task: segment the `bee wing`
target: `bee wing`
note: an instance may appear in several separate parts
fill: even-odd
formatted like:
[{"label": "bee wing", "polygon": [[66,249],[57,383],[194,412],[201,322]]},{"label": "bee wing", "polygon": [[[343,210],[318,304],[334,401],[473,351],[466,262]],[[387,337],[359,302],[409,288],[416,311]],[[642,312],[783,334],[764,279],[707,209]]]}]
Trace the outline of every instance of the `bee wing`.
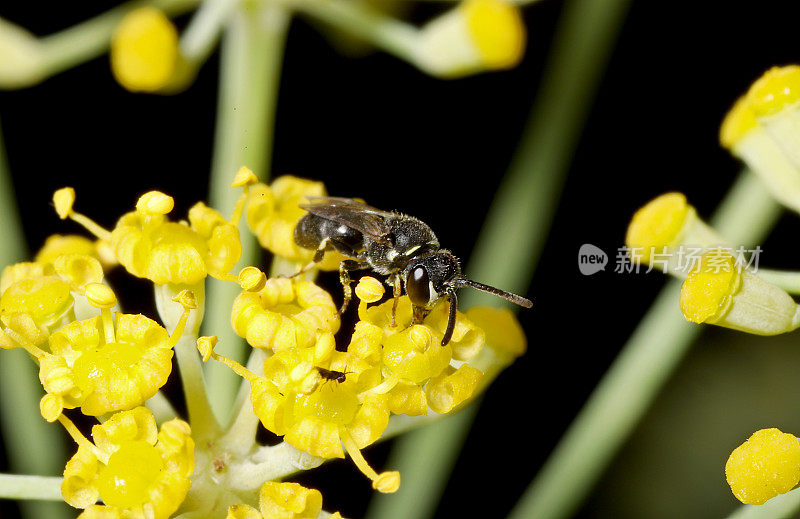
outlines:
[{"label": "bee wing", "polygon": [[350,227],[375,240],[392,246],[390,238],[390,230],[387,220],[393,213],[377,209],[355,199],[339,197],[307,197],[309,204],[300,204],[300,207],[315,215]]}]

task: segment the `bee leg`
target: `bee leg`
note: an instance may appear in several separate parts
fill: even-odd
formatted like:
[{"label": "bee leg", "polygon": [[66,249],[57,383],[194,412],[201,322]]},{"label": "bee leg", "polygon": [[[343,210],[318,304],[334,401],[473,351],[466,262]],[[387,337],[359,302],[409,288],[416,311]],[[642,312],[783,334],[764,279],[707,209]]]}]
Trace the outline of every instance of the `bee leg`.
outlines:
[{"label": "bee leg", "polygon": [[347,259],[341,262],[339,269],[340,281],[343,287],[344,297],[342,305],[339,310],[339,315],[343,314],[346,310],[352,297],[351,279],[349,272],[369,268],[369,264],[366,262],[362,262]]},{"label": "bee leg", "polygon": [[431,312],[424,307],[418,306],[414,306],[413,311],[412,324],[422,324],[425,317]]},{"label": "bee leg", "polygon": [[392,316],[391,327],[396,327],[396,313],[400,296],[402,292],[400,280],[400,275],[394,274],[390,277],[389,281],[392,285],[393,291],[393,297]]},{"label": "bee leg", "polygon": [[448,322],[441,344],[443,346],[449,343],[453,334],[455,325],[457,312],[457,296],[454,288],[448,287],[446,291],[449,303]]},{"label": "bee leg", "polygon": [[329,239],[326,239],[321,242],[312,259],[312,261],[303,267],[297,272],[288,277],[294,278],[299,276],[307,272],[314,267],[323,260],[326,251],[329,250]]}]

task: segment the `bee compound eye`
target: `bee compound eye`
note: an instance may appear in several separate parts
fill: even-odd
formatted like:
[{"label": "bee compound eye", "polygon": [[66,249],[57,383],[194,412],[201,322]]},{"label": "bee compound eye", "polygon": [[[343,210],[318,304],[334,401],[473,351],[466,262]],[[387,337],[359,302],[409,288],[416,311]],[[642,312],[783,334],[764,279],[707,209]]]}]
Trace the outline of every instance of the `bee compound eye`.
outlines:
[{"label": "bee compound eye", "polygon": [[424,266],[416,266],[410,273],[406,282],[406,291],[412,303],[417,306],[427,306],[430,301],[430,281],[427,270]]}]

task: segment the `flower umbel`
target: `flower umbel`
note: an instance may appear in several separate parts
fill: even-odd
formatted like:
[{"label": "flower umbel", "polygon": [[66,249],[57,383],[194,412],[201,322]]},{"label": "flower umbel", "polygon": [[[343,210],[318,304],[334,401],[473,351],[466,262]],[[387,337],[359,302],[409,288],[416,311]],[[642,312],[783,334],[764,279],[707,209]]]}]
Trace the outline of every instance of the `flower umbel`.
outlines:
[{"label": "flower umbel", "polygon": [[72,211],[75,195],[71,188],[63,188],[54,195],[56,210],[62,219],[68,217],[83,225],[99,238],[109,242],[114,254],[120,263],[127,271],[135,276],[148,279],[157,284],[192,285],[201,281],[208,275],[229,280],[237,280],[228,274],[241,256],[241,245],[236,221],[225,220],[219,213],[200,202],[190,209],[188,226],[185,222],[171,222],[165,217],[175,207],[172,197],[153,190],[138,199],[135,211],[123,215],[110,233],[86,217]]},{"label": "flower umbel", "polygon": [[[66,501],[73,507],[85,509],[81,516],[86,518],[105,517],[137,517],[168,518],[179,507],[191,486],[190,477],[194,469],[194,443],[189,425],[177,418],[164,423],[158,428],[151,412],[141,406],[131,410],[117,413],[103,424],[94,426],[92,430],[93,442],[85,438],[70,421],[63,416],[59,419],[78,445],[78,450],[65,467],[62,492]],[[104,505],[95,504],[99,498]]]},{"label": "flower umbel", "polygon": [[[366,308],[378,300],[363,286],[359,292],[370,319],[360,321],[344,339],[349,351],[338,351],[333,337],[341,325],[330,295],[312,282],[318,270],[310,268],[296,281],[274,278],[308,264],[315,252],[299,248],[291,237],[308,196],[325,195],[323,184],[285,176],[265,186],[246,167],[239,170],[232,185],[244,189],[229,218],[200,201],[189,210],[185,220],[172,217],[174,199],[161,191],[148,192],[108,230],[75,210],[75,190],[67,186],[52,196],[57,216],[77,222],[95,237],[53,236],[32,262],[11,267],[0,282],[0,348],[25,348],[38,365],[45,392],[39,411],[48,421],[60,421],[79,446],[64,472],[62,495],[86,517],[251,517],[309,518],[323,516],[320,492],[280,481],[300,469],[318,466],[324,457],[343,457],[346,451],[379,492],[397,491],[401,477],[396,471],[375,472],[360,451],[381,437],[394,414],[432,416],[458,409],[486,382],[483,373],[508,362],[469,365],[483,350],[484,333],[460,314],[452,342],[441,349],[443,309],[435,309],[426,321],[408,328],[410,305],[406,299],[398,301],[402,315],[390,319],[386,307]],[[226,41],[222,55],[224,80],[219,95],[237,98],[233,110],[221,110],[219,134],[246,136],[219,147],[239,161],[245,152],[255,164],[266,164],[268,115],[283,33],[294,12],[314,16],[345,35],[394,53],[429,74],[447,78],[514,67],[522,57],[525,35],[517,5],[500,0],[468,0],[419,28],[391,16],[404,9],[373,10],[367,3],[336,0],[321,2],[206,2],[185,0],[126,4],[44,39],[0,19],[0,76],[0,87],[13,88],[33,84],[108,50],[114,79],[128,91],[167,94],[186,88],[219,41]],[[208,392],[221,384],[210,377],[207,387],[194,344],[208,303],[211,311],[223,303],[204,299],[207,276],[238,284],[244,289],[233,308],[225,308],[233,328],[253,346],[248,368],[214,355],[212,339],[198,340],[205,360],[215,356],[248,379],[232,424],[218,424],[210,409]],[[103,269],[117,265],[142,283],[153,282],[160,322],[124,310],[128,294],[103,277]],[[243,253],[238,224],[243,215],[265,249],[275,255],[271,266],[249,266],[232,275]],[[181,420],[161,389],[170,375],[173,356],[178,366],[190,424]],[[67,417],[79,412],[99,418],[90,442]],[[286,438],[276,445],[258,445],[254,432],[259,421]],[[316,268],[337,269],[342,257],[330,252]],[[170,18],[200,7],[179,31]],[[108,208],[123,206],[109,190],[100,196]],[[233,82],[228,75],[238,67],[243,75]],[[252,102],[265,91],[264,102]],[[239,61],[244,54],[258,59]],[[261,267],[274,277],[268,281]]]},{"label": "flower umbel", "polygon": [[84,414],[96,416],[141,405],[165,384],[171,371],[172,348],[182,334],[191,306],[185,303],[181,323],[171,336],[156,322],[144,316],[117,313],[114,319],[110,310],[116,303],[116,297],[106,285],[97,283],[87,286],[87,298],[92,305],[101,309],[101,315],[92,319],[72,322],[50,337],[50,353],[40,356],[40,378],[48,394],[44,397],[42,408],[48,410],[44,417],[50,421],[55,420],[64,408],[80,407]]}]

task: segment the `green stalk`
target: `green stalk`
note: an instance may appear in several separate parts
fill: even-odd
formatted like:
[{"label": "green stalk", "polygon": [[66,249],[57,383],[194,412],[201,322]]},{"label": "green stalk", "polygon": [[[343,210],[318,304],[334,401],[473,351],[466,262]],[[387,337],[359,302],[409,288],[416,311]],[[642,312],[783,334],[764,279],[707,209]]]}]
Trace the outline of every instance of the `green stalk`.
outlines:
[{"label": "green stalk", "polygon": [[[703,327],[687,323],[679,311],[680,280],[671,280],[662,291],[606,374],[509,517],[513,519],[550,519],[567,517],[576,511],[611,459],[630,434]],[[716,211],[711,225],[732,244],[750,245],[761,241],[776,222],[780,208],[760,181],[752,173],[744,172]]]},{"label": "green stalk", "polygon": [[[0,351],[0,424],[11,469],[20,474],[61,474],[67,456],[63,438],[58,427],[44,421],[39,414],[39,400],[43,394],[35,364],[24,350]],[[0,133],[0,217],[4,223],[3,241],[0,247],[0,267],[25,259],[28,254],[14,196],[14,192]],[[57,519],[71,516],[65,503],[44,503],[22,502],[20,506],[25,517],[34,518],[47,517]]]},{"label": "green stalk", "polygon": [[[222,41],[219,99],[210,191],[210,204],[226,215],[231,214],[240,192],[229,185],[239,168],[246,165],[263,181],[267,181],[270,175],[275,108],[285,39],[289,21],[288,14],[280,7],[265,3],[243,4],[232,16]],[[240,290],[235,284],[209,279],[204,331],[204,335],[217,335],[220,339],[217,352],[241,363],[245,362],[245,342],[232,332],[230,321],[230,311],[233,300]],[[228,422],[240,379],[227,368],[216,363],[206,363],[206,373],[212,407],[221,425]],[[240,228],[243,250],[240,266],[259,264],[260,250],[252,234],[243,223]]]},{"label": "green stalk", "polygon": [[[628,0],[572,0],[564,5],[543,80],[517,153],[497,194],[478,240],[466,272],[468,276],[517,293],[526,292],[550,228],[573,152],[576,146],[596,90],[627,9]],[[402,437],[392,453],[388,466],[401,471],[403,484],[397,494],[377,497],[371,502],[368,517],[384,519],[413,517],[418,518],[432,517],[445,486],[480,404],[480,399],[452,417]],[[460,306],[508,304],[489,294],[464,291]]]},{"label": "green stalk", "polygon": [[133,9],[144,6],[152,6],[163,11],[169,16],[176,16],[187,12],[199,4],[201,0],[135,0],[111,9],[97,16],[54,34],[39,39],[44,56],[42,80],[57,74],[63,71],[100,56],[108,49],[113,34],[118,24],[127,13]]},{"label": "green stalk", "polygon": [[338,29],[345,33],[362,39],[372,44],[376,47],[416,65],[417,61],[416,51],[418,30],[413,26],[383,14],[364,4],[344,0],[302,0],[292,4],[295,9],[308,16]]},{"label": "green stalk", "polygon": [[[26,476],[11,474],[0,474],[0,498],[7,499],[44,500],[63,501],[61,490],[62,477]],[[62,502],[60,508],[66,512]],[[61,516],[69,517],[68,513]],[[36,516],[34,517],[51,517],[50,516]]]},{"label": "green stalk", "polygon": [[800,488],[799,488],[773,498],[762,505],[743,505],[728,517],[728,519],[789,519],[797,516],[797,513],[800,508]]},{"label": "green stalk", "polygon": [[795,295],[800,294],[800,272],[792,271],[785,271],[759,268],[756,272],[758,276],[767,281],[780,287],[789,293]]}]

